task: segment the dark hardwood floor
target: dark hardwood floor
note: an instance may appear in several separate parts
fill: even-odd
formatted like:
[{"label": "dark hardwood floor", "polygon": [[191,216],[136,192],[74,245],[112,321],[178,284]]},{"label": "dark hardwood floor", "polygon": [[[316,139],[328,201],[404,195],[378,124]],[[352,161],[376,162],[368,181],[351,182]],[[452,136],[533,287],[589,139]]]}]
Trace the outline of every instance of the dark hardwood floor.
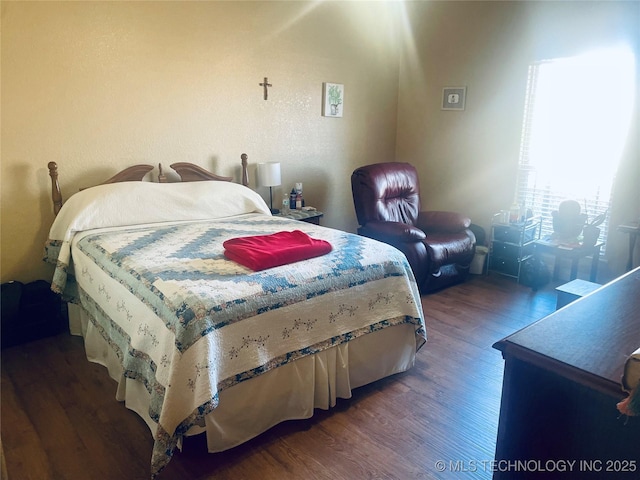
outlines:
[{"label": "dark hardwood floor", "polygon": [[[356,479],[490,479],[500,405],[503,365],[501,354],[492,348],[493,343],[555,310],[555,283],[535,292],[504,276],[472,276],[468,282],[422,298],[430,340],[418,353],[416,366],[409,371],[358,389],[351,399],[340,401],[332,411],[319,411],[309,420],[285,422],[244,445],[220,454],[207,454],[203,436],[188,438],[183,452],[177,452],[159,479]],[[140,418],[115,399],[115,385],[103,367],[86,361],[81,338],[63,334],[2,351],[1,433],[9,479],[148,479],[152,440],[149,430]]]}]

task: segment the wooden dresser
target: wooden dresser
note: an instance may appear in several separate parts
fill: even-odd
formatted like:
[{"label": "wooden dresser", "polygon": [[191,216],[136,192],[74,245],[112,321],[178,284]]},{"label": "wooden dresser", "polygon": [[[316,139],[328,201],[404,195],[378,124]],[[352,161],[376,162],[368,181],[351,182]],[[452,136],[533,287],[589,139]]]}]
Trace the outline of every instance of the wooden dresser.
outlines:
[{"label": "wooden dresser", "polygon": [[494,479],[541,479],[545,478],[572,479],[640,479],[640,417],[621,417],[615,404],[627,396],[620,387],[625,360],[640,346],[640,268],[632,271],[588,295],[498,342],[493,346],[502,352],[505,362],[501,407],[494,467]]}]

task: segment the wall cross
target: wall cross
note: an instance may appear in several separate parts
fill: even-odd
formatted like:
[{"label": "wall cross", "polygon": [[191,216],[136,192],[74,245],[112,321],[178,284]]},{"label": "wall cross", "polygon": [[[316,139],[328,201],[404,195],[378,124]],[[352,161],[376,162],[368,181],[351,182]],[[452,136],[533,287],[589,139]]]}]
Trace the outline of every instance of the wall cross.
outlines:
[{"label": "wall cross", "polygon": [[258,84],[263,87],[264,91],[264,100],[267,100],[268,98],[268,87],[270,87],[273,85],[269,83],[268,82],[268,77],[264,77],[264,79],[263,83]]}]

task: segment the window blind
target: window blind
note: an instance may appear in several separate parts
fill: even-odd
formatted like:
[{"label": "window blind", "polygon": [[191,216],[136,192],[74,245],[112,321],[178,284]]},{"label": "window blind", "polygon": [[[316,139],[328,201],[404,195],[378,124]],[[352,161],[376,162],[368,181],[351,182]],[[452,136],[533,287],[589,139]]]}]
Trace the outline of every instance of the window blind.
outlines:
[{"label": "window blind", "polygon": [[[564,199],[573,199],[579,202],[589,221],[609,211],[616,170],[628,132],[633,101],[634,67],[634,55],[616,50],[575,57],[537,62],[529,66],[516,188],[516,201],[542,219],[542,237],[553,234],[552,213]],[[609,229],[609,215],[601,227],[600,241],[606,240]],[[612,92],[616,92],[616,98],[628,98],[632,101],[613,102]]]}]

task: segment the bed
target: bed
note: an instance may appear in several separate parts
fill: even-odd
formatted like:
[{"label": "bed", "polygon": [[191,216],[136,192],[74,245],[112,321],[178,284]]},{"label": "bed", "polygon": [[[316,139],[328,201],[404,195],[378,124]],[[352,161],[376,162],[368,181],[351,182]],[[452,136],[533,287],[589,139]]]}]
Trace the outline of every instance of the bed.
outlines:
[{"label": "bed", "polygon": [[[209,452],[221,452],[247,441],[283,421],[312,417],[315,408],[330,409],[338,398],[350,398],[353,389],[410,368],[427,337],[418,288],[405,256],[391,246],[349,233],[271,215],[265,201],[247,186],[247,156],[242,155],[241,185],[188,162],[170,165],[182,181],[168,182],[160,164],[156,176],[152,165],[138,165],[122,171],[102,184],[78,192],[62,203],[56,163],[49,163],[55,217],[45,248],[45,260],[56,264],[51,287],[69,303],[70,333],[83,336],[88,360],[104,365],[117,384],[116,397],[145,420],[154,438],[150,473],[153,478],[166,466],[185,436],[205,434]],[[239,239],[269,238],[294,232],[330,246],[329,251],[298,261],[256,271],[226,257],[225,246]],[[155,182],[142,180],[155,175]]]}]

